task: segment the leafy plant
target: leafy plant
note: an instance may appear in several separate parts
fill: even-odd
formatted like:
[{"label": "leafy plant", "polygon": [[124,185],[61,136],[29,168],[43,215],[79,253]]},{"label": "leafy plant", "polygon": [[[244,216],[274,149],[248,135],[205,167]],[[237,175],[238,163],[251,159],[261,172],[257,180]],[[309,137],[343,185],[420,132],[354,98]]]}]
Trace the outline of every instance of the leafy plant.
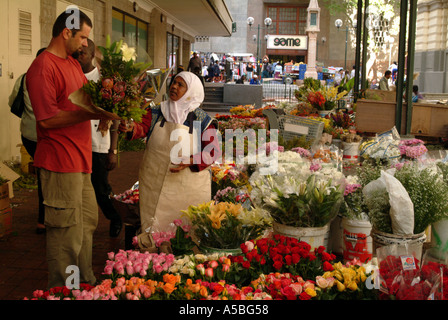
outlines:
[{"label": "leafy plant", "polygon": [[334,187],[330,186],[330,181],[323,183],[317,180],[315,175],[311,175],[308,179],[296,186],[299,191],[287,194],[275,187],[273,190],[277,195],[275,202],[266,204],[266,208],[269,208],[271,215],[276,222],[286,225],[296,227],[323,227],[335,217],[339,210],[342,200],[342,194],[338,187]]},{"label": "leafy plant", "polygon": [[431,224],[444,219],[448,218],[448,204],[447,200],[448,194],[448,187],[438,175],[429,168],[420,169],[416,165],[411,164],[403,166],[400,170],[397,170],[394,176],[402,183],[409,195],[414,205],[414,234],[422,233]]}]

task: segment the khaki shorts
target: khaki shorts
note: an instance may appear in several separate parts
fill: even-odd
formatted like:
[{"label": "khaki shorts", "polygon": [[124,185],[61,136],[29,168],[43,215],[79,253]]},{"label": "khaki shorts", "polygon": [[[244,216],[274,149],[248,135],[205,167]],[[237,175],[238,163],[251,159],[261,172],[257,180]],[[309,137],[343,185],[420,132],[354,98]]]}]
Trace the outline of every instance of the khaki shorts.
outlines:
[{"label": "khaki shorts", "polygon": [[41,169],[40,176],[42,183],[42,190],[45,208],[45,219],[47,242],[47,260],[49,272],[49,288],[66,285],[66,278],[72,274],[66,272],[67,267],[74,266],[79,268],[79,282],[94,284],[96,280],[92,268],[92,253],[93,235],[98,223],[98,210],[94,190],[91,183],[90,174],[80,173],[59,173]]}]

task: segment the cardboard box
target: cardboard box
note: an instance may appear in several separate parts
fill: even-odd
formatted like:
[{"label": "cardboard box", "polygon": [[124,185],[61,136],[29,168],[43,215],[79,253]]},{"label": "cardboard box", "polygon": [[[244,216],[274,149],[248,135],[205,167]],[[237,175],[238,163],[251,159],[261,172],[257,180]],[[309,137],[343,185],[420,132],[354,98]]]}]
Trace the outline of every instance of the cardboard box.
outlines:
[{"label": "cardboard box", "polygon": [[[6,183],[8,184],[9,192],[9,198],[13,198],[14,197],[13,188],[13,182],[19,178],[21,176],[11,169],[6,165],[4,163],[0,162],[0,176],[9,181]],[[1,206],[0,208],[1,210]]]},{"label": "cardboard box", "polygon": [[12,211],[11,207],[6,209],[0,210],[0,238],[5,236],[11,233],[12,231]]},{"label": "cardboard box", "polygon": [[4,183],[4,184],[0,186],[0,210],[6,209],[10,207],[10,206],[9,187],[7,183]]}]

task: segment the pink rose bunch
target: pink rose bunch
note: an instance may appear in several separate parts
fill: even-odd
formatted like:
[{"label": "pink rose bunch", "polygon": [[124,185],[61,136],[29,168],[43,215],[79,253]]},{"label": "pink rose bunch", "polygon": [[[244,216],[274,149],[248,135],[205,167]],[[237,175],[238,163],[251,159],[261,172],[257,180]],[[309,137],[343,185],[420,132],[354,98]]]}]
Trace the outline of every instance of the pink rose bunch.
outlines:
[{"label": "pink rose bunch", "polygon": [[347,196],[355,192],[360,188],[362,187],[361,184],[347,184],[344,191],[344,196]]},{"label": "pink rose bunch", "polygon": [[120,249],[118,253],[110,252],[108,255],[109,260],[106,261],[106,265],[103,274],[108,276],[121,275],[126,277],[137,276],[146,277],[152,273],[157,274],[164,272],[166,272],[173,263],[175,259],[174,255],[162,253],[160,254],[146,252],[142,253],[137,251],[131,250],[124,251]]}]

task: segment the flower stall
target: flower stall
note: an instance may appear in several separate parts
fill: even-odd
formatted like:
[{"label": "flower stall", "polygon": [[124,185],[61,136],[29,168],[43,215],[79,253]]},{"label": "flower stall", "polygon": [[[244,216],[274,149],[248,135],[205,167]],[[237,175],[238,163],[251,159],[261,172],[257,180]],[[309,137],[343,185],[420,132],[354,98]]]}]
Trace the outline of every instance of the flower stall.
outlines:
[{"label": "flower stall", "polygon": [[[210,166],[212,185],[211,202],[193,203],[182,211],[182,220],[175,220],[168,230],[151,230],[157,252],[147,252],[136,247],[109,253],[100,282],[95,286],[82,285],[78,288],[55,288],[35,291],[25,299],[54,300],[346,300],[447,300],[448,236],[437,232],[437,243],[426,242],[429,227],[448,221],[448,159],[435,161],[428,156],[428,149],[421,139],[401,139],[395,128],[366,139],[357,131],[354,113],[337,110],[338,102],[348,95],[343,87],[328,88],[306,78],[305,85],[296,92],[298,104],[278,107],[272,104],[258,110],[251,105],[240,105],[229,110],[231,115],[216,115],[222,139],[223,158]],[[298,118],[305,118],[316,122],[323,135],[319,135],[317,141],[309,141],[303,134],[293,139],[272,141],[270,131],[270,118],[266,115],[272,112]],[[114,198],[123,205],[138,207],[138,185]],[[245,133],[242,148],[234,138],[226,139],[225,132],[239,130]],[[257,158],[256,163],[247,163],[250,150],[270,156],[269,160]],[[341,165],[343,160],[357,163],[356,170]],[[357,144],[352,153],[344,150],[343,144]],[[224,152],[229,149],[234,161],[224,158]]]}]

